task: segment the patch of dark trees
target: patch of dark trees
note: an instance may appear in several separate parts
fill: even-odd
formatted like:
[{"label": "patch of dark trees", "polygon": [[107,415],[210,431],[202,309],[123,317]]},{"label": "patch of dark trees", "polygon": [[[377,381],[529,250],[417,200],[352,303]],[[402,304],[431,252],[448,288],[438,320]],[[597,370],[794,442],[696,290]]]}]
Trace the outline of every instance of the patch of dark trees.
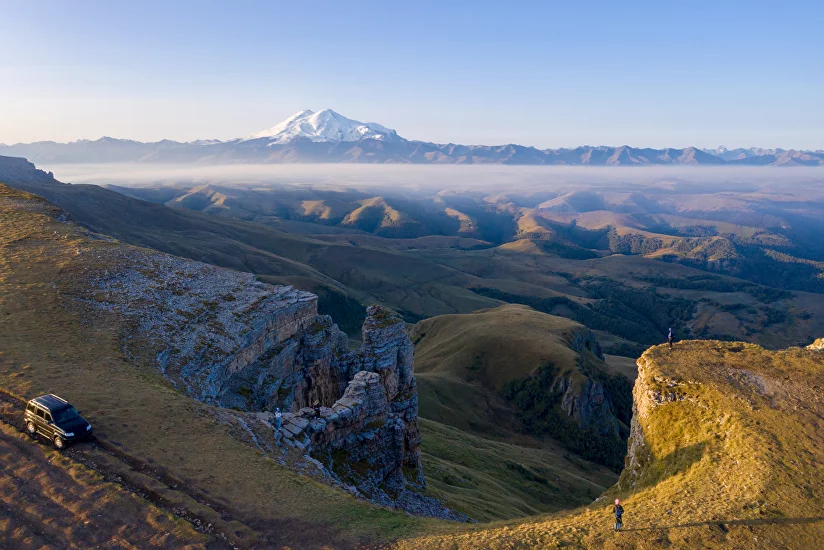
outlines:
[{"label": "patch of dark trees", "polygon": [[557,367],[551,362],[538,368],[531,376],[506,383],[501,390],[502,396],[517,407],[521,421],[526,432],[536,436],[548,436],[554,438],[566,448],[589,460],[608,467],[618,473],[623,467],[627,449],[626,443],[628,435],[625,427],[631,421],[632,409],[632,385],[625,376],[609,374],[594,368],[586,369],[585,375],[602,384],[612,412],[624,424],[618,436],[600,433],[594,426],[581,427],[567,415],[559,405],[563,395],[552,391],[552,386],[559,373]]},{"label": "patch of dark trees", "polygon": [[652,276],[636,277],[637,280],[647,282],[656,287],[684,290],[698,290],[725,293],[746,292],[762,303],[769,303],[790,298],[794,295],[790,291],[754,284],[749,282],[733,280],[711,275],[695,275],[682,278],[673,278],[658,276]]},{"label": "patch of dark trees", "polygon": [[[607,278],[577,279],[578,285],[597,301],[591,304],[582,305],[566,297],[537,297],[510,293],[487,287],[471,288],[475,293],[505,302],[527,305],[538,311],[572,319],[594,330],[602,330],[643,345],[652,345],[663,342],[669,327],[682,324],[691,319],[697,306],[692,301],[660,294],[651,288],[640,289],[627,286]],[[634,350],[627,356],[633,356]]]}]

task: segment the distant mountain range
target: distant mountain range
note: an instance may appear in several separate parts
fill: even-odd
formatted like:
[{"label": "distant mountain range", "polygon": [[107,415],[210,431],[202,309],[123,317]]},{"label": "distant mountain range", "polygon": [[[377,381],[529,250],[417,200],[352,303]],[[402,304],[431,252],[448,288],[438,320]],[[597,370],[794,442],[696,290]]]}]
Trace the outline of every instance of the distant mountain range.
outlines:
[{"label": "distant mountain range", "polygon": [[106,137],[93,141],[83,140],[67,143],[44,141],[26,144],[0,145],[0,155],[24,157],[36,163],[99,163],[122,162],[166,163],[187,162],[210,163],[368,163],[564,165],[618,166],[675,165],[739,165],[824,166],[824,150],[812,151],[752,148],[726,149],[672,148],[658,149],[623,146],[582,146],[572,149],[543,149],[513,144],[495,146],[443,144],[403,139],[393,130],[376,123],[362,123],[327,109],[318,112],[302,111],[274,126],[246,137],[226,141],[202,140],[184,143],[168,140],[150,143]]}]

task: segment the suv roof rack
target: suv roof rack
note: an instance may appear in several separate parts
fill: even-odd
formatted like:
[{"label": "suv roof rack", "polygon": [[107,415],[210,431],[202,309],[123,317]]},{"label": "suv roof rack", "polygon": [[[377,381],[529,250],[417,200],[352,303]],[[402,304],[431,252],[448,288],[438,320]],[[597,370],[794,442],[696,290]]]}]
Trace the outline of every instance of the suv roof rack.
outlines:
[{"label": "suv roof rack", "polygon": [[47,394],[35,398],[30,401],[34,402],[44,408],[49,410],[53,410],[62,408],[69,404],[66,400],[60,397],[53,394]]}]

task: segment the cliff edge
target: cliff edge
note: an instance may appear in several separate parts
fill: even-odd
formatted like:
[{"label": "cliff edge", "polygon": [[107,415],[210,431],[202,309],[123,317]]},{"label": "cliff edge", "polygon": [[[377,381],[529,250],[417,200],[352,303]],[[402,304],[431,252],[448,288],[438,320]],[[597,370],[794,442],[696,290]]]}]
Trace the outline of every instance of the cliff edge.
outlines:
[{"label": "cliff edge", "polygon": [[[347,338],[330,317],[318,314],[318,296],[291,287],[262,284],[252,275],[127,245],[75,225],[66,213],[38,197],[0,186],[4,251],[17,261],[21,250],[31,251],[36,260],[25,262],[32,274],[54,266],[60,271],[47,284],[63,314],[76,315],[83,327],[106,321],[106,330],[116,335],[118,352],[129,366],[153,384],[172,387],[207,405],[202,409],[229,429],[230,434],[285,466],[341,488],[361,498],[417,514],[462,520],[466,517],[449,511],[423,493],[426,485],[420,462],[417,385],[413,365],[413,347],[401,318],[379,305],[368,308],[360,350],[349,350]],[[282,410],[282,426],[276,426],[274,411]],[[98,345],[93,337],[87,346],[94,350]],[[6,264],[0,282],[9,275]]]},{"label": "cliff edge", "polygon": [[[566,546],[597,548],[816,548],[824,546],[824,401],[824,360],[819,352],[798,347],[773,352],[747,342],[687,341],[678,343],[672,351],[665,346],[650,347],[638,361],[639,375],[633,391],[634,409],[626,466],[617,485],[588,507],[566,515],[547,516],[497,527],[400,542],[398,548],[542,548]],[[625,531],[617,534],[611,531],[611,502],[620,497],[625,510]]]},{"label": "cliff edge", "polygon": [[[413,366],[413,348],[402,319],[381,305],[368,307],[359,350],[349,350],[347,337],[328,316],[318,314],[317,296],[288,286],[274,286],[259,282],[251,275],[133,247],[111,247],[97,255],[103,267],[88,274],[89,289],[81,299],[92,307],[120,315],[128,327],[122,335],[124,351],[132,357],[144,356],[172,386],[214,407],[214,416],[234,430],[238,438],[286,465],[340,487],[370,501],[424,515],[463,520],[464,516],[446,510],[435,500],[422,494],[426,486],[420,463],[417,386]],[[282,411],[281,426],[277,426],[275,411]]]}]

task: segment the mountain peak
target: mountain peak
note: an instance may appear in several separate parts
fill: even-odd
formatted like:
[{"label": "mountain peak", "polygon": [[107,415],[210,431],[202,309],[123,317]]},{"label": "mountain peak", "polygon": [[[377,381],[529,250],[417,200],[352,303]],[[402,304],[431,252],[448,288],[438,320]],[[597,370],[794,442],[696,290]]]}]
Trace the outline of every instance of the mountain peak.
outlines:
[{"label": "mountain peak", "polygon": [[300,138],[315,142],[352,142],[367,139],[372,139],[380,141],[390,141],[400,139],[395,131],[375,123],[365,123],[347,118],[331,109],[324,109],[317,112],[310,110],[304,110],[294,114],[273,127],[261,131],[248,136],[243,140],[266,139],[271,143],[279,144],[287,143]]}]

